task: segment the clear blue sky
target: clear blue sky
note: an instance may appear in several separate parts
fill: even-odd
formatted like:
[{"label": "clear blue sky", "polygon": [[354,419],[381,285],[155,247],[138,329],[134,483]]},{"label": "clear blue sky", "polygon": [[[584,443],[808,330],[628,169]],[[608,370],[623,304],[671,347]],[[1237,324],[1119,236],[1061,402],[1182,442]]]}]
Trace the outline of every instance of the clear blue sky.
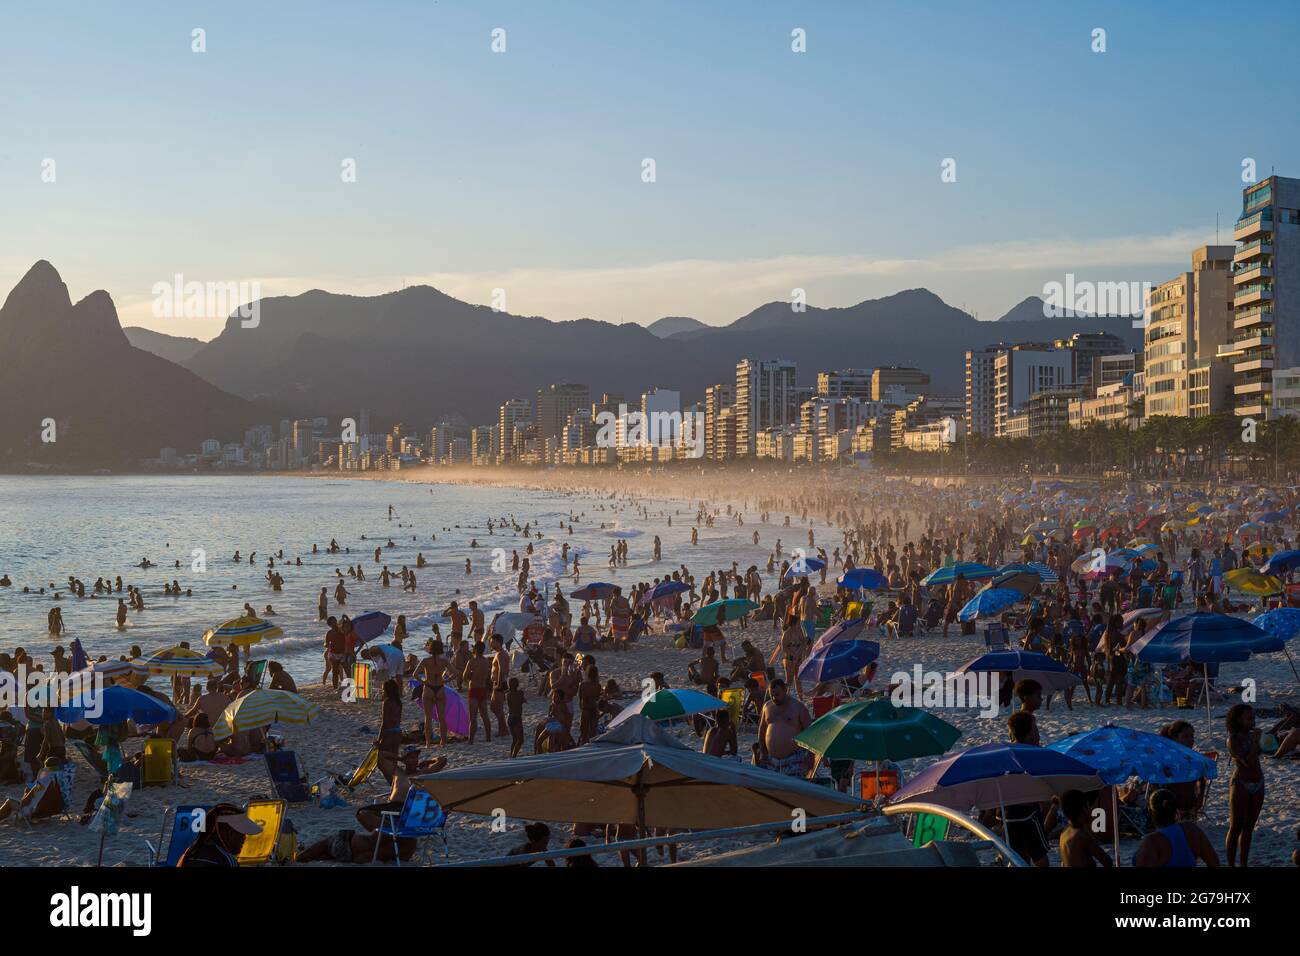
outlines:
[{"label": "clear blue sky", "polygon": [[[262,280],[266,294],[314,287],[368,293],[423,280],[480,303],[502,286],[510,311],[621,321],[684,313],[723,323],[800,284],[813,304],[840,305],[922,284],[990,319],[1067,271],[1113,280],[1169,278],[1222,214],[1226,239],[1240,203],[1242,158],[1300,177],[1300,125],[1295,118],[1300,20],[1295,2],[1259,2],[1237,11],[1221,3],[896,2],[488,2],[19,4],[5,1],[0,46],[0,295],[38,258],[50,258],[78,298],[101,286],[114,295],[125,321],[210,338],[217,320],[151,320],[150,287],[176,273],[206,281]],[[957,160],[957,183],[940,182],[940,161]],[[356,159],[358,182],[341,183],[340,162]],[[193,28],[206,29],[207,53],[190,52]],[[791,52],[793,28],[807,30],[807,53]],[[506,29],[506,53],[491,53],[491,30]],[[656,160],[657,183],[641,182],[642,158]],[[1107,52],[1092,53],[1090,32],[1105,28]],[[57,182],[41,182],[43,159],[55,159]]]}]

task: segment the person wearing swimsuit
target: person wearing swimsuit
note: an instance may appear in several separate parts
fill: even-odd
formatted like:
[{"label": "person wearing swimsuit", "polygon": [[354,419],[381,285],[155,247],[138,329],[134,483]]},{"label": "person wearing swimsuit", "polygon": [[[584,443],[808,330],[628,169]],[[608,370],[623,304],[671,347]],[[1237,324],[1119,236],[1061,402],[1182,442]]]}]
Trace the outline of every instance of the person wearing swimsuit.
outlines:
[{"label": "person wearing swimsuit", "polygon": [[1195,867],[1198,862],[1204,862],[1207,867],[1217,867],[1219,863],[1217,854],[1205,833],[1194,823],[1188,821],[1178,822],[1178,802],[1173,793],[1164,788],[1153,792],[1148,803],[1149,811],[1157,829],[1144,838],[1133,858],[1133,866],[1148,868],[1182,868]]},{"label": "person wearing swimsuit", "polygon": [[448,742],[448,732],[446,718],[446,695],[443,679],[449,668],[449,663],[444,656],[442,641],[434,637],[426,643],[425,648],[429,655],[417,666],[415,677],[423,683],[420,702],[425,717],[424,724],[425,746],[432,746],[432,730],[435,714],[440,730],[440,745],[445,747]]},{"label": "person wearing swimsuit", "polygon": [[1256,727],[1253,707],[1244,703],[1238,703],[1229,709],[1225,720],[1228,737],[1228,749],[1234,768],[1230,782],[1229,799],[1230,822],[1226,842],[1227,866],[1236,866],[1238,846],[1241,852],[1241,867],[1247,866],[1253,833],[1264,802],[1265,783],[1260,760],[1260,730]]}]

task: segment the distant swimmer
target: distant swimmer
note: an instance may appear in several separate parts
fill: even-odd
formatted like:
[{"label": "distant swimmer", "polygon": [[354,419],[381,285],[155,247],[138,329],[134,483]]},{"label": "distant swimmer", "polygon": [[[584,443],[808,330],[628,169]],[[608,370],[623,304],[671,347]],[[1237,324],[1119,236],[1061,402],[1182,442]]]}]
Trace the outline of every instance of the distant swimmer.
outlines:
[{"label": "distant swimmer", "polygon": [[468,576],[468,574],[472,574],[472,568],[471,561],[468,557],[465,561],[465,572]]},{"label": "distant swimmer", "polygon": [[7,574],[0,576],[0,586],[8,587],[12,585],[12,581]]},{"label": "distant swimmer", "polygon": [[388,520],[392,520],[394,516],[394,507],[390,504],[388,507]]}]

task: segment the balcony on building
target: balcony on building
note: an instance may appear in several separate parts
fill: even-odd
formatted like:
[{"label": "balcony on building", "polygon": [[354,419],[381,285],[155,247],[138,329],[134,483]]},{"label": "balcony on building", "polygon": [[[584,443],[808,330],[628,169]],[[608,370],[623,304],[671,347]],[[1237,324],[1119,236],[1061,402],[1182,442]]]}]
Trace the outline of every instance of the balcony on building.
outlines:
[{"label": "balcony on building", "polygon": [[1234,265],[1273,254],[1273,247],[1272,242],[1264,239],[1259,239],[1241,246],[1235,251],[1233,259]]},{"label": "balcony on building", "polygon": [[1271,207],[1242,218],[1237,221],[1234,227],[1234,241],[1241,242],[1271,235],[1273,227],[1273,220]]},{"label": "balcony on building", "polygon": [[1242,286],[1235,289],[1233,303],[1235,307],[1242,307],[1252,305],[1259,302],[1271,301],[1273,295],[1271,286],[1261,284]]}]

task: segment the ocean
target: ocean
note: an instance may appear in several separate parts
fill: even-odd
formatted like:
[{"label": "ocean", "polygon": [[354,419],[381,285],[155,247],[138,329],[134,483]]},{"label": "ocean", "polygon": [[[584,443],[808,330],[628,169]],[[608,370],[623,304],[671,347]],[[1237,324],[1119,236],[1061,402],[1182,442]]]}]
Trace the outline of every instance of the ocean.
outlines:
[{"label": "ocean", "polygon": [[[299,680],[320,680],[324,627],[317,617],[319,588],[329,588],[331,615],[378,610],[407,616],[408,650],[419,651],[434,620],[447,632],[442,613],[450,601],[477,599],[485,613],[518,609],[517,573],[508,566],[512,550],[524,556],[528,541],[508,526],[488,535],[488,518],[531,523],[534,533],[531,578],[550,589],[563,576],[562,543],[580,556],[583,583],[605,581],[624,585],[665,576],[684,563],[698,579],[733,562],[762,569],[778,537],[788,549],[806,542],[806,529],[759,525],[755,513],[741,525],[724,516],[699,532],[699,545],[689,543],[695,508],[690,501],[626,500],[589,495],[470,485],[269,476],[0,477],[0,572],[13,582],[0,590],[0,650],[11,653],[21,645],[48,667],[53,646],[78,637],[90,655],[116,657],[138,644],[146,654],[185,639],[201,650],[203,631],[241,614],[246,601],[260,613],[270,603],[286,636],[254,646],[254,657],[275,657]],[[124,630],[115,627],[116,594],[92,597],[94,580],[118,577],[142,590],[147,609],[130,613]],[[401,591],[400,577],[387,589],[378,580],[381,567],[415,569],[418,552],[426,559],[413,594]],[[609,548],[621,538],[630,546],[628,566],[608,569]],[[58,641],[47,633],[47,612],[57,603],[68,630]],[[266,579],[267,558],[284,550],[275,563],[286,582],[277,594]],[[349,597],[345,608],[334,602],[335,569],[342,570]],[[193,597],[165,597],[164,584],[175,580]],[[68,576],[85,582],[86,598],[69,596]],[[504,548],[505,572],[492,570],[495,547]],[[364,567],[365,582],[346,576],[350,564]],[[662,561],[653,562],[654,535],[662,538]],[[324,553],[332,537],[347,551]],[[566,594],[577,585],[567,576],[560,583]],[[205,569],[194,571],[196,551],[201,553]],[[383,546],[380,563],[374,563],[374,547]],[[573,515],[573,533],[560,529]],[[146,557],[155,567],[139,568]]]}]

